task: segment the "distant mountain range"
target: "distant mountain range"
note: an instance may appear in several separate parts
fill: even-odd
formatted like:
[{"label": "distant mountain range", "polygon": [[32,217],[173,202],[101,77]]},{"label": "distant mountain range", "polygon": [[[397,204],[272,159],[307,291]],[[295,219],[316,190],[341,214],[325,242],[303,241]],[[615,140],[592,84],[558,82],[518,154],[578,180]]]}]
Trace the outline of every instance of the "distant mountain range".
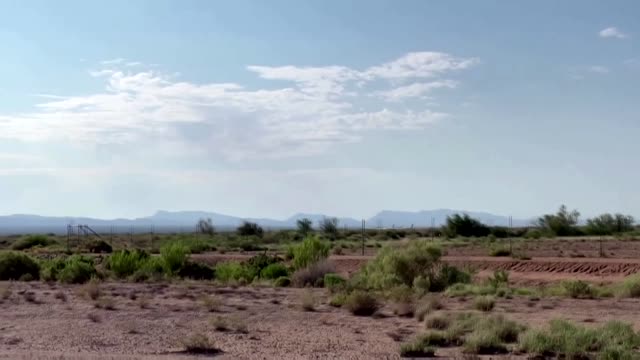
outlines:
[{"label": "distant mountain range", "polygon": [[[52,217],[20,214],[5,216],[0,216],[0,233],[19,233],[42,232],[65,233],[67,224],[79,224],[88,225],[99,231],[107,232],[112,229],[116,232],[126,232],[133,228],[135,232],[147,232],[152,228],[156,232],[191,231],[200,218],[211,218],[215,226],[220,229],[226,229],[236,227],[244,221],[255,222],[268,229],[287,228],[295,228],[297,219],[308,218],[315,224],[330,215],[299,213],[283,220],[264,218],[244,218],[211,212],[197,211],[159,211],[150,216],[132,219],[101,219],[81,217]],[[447,216],[457,213],[466,213],[488,225],[506,226],[510,223],[508,217],[489,213],[447,209],[437,209],[414,212],[384,210],[369,219],[365,219],[367,228],[390,228],[429,227],[433,225],[440,226],[446,222]],[[350,218],[338,218],[340,227],[355,228],[360,228],[361,220]],[[527,226],[531,224],[532,219],[512,219],[513,226]]]}]

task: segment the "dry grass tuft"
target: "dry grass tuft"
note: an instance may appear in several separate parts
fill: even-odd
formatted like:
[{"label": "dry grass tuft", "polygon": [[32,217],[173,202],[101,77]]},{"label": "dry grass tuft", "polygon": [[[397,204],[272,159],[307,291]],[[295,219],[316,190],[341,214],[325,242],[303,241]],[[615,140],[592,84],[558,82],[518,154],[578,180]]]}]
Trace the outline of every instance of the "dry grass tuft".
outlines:
[{"label": "dry grass tuft", "polygon": [[316,301],[312,291],[310,289],[306,290],[305,290],[301,297],[301,306],[304,311],[315,311]]},{"label": "dry grass tuft", "polygon": [[201,300],[203,306],[207,311],[211,312],[215,312],[219,311],[222,306],[222,301],[218,298],[214,296],[204,296]]}]

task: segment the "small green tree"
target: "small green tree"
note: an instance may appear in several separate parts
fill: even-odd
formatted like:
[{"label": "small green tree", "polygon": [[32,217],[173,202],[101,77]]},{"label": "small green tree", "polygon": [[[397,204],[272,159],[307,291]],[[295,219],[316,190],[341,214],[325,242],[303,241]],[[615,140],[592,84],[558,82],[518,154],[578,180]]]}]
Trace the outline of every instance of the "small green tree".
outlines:
[{"label": "small green tree", "polygon": [[555,214],[548,214],[544,215],[537,220],[537,225],[548,232],[555,234],[557,236],[570,236],[578,233],[576,226],[578,223],[580,213],[576,210],[569,212],[565,205],[561,205],[557,213]]},{"label": "small green tree", "polygon": [[631,215],[616,214],[614,215],[606,213],[597,217],[587,220],[587,224],[586,229],[589,234],[596,235],[608,235],[630,231],[632,231],[635,220]]},{"label": "small green tree", "polygon": [[337,218],[333,217],[331,218],[324,218],[320,223],[319,227],[322,232],[332,241],[337,239],[338,235],[339,232],[338,227],[339,222]]},{"label": "small green tree", "polygon": [[213,236],[215,233],[215,229],[213,225],[212,220],[211,218],[205,218],[207,219],[201,218],[198,222],[196,226],[197,230],[198,233],[205,234]]},{"label": "small green tree", "polygon": [[263,228],[258,225],[258,224],[253,222],[243,221],[243,222],[237,229],[238,234],[241,236],[256,236],[261,238],[263,236],[264,232]]},{"label": "small green tree", "polygon": [[330,248],[329,244],[320,240],[315,236],[309,236],[301,243],[292,247],[293,259],[293,265],[295,269],[302,269],[328,257]]},{"label": "small green tree", "polygon": [[450,237],[460,236],[471,237],[480,237],[489,235],[491,233],[491,229],[476,219],[471,217],[467,214],[456,214],[447,217],[445,228],[445,233]]},{"label": "small green tree", "polygon": [[303,236],[307,236],[309,234],[313,231],[312,220],[308,218],[297,219],[296,224],[298,233]]}]

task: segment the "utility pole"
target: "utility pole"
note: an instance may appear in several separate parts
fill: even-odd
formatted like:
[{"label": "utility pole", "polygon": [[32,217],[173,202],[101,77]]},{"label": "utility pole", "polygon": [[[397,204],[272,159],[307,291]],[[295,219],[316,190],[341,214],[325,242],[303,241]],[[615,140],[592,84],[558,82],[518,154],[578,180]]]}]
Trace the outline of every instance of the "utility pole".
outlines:
[{"label": "utility pole", "polygon": [[362,230],[361,228],[362,234],[362,249],[361,247],[362,256],[364,256],[365,246],[365,228],[366,224],[364,219],[362,219]]}]

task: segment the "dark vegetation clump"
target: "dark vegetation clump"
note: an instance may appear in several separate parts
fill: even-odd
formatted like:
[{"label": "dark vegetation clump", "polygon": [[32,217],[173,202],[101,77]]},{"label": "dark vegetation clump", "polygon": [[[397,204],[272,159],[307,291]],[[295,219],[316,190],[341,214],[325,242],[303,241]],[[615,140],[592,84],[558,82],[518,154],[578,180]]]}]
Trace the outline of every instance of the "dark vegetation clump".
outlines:
[{"label": "dark vegetation clump", "polygon": [[28,255],[20,252],[9,251],[9,252],[0,253],[0,280],[19,280],[25,276],[27,276],[34,280],[40,279],[40,265],[37,260],[34,259]]}]

